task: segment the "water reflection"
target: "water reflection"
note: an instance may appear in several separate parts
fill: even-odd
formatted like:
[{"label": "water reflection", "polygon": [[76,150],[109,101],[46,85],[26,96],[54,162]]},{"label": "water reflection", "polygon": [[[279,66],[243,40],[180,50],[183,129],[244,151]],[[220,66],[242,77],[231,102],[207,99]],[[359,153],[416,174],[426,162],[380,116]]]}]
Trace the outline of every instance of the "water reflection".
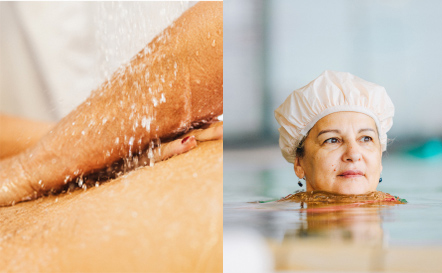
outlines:
[{"label": "water reflection", "polygon": [[234,225],[239,223],[239,218],[245,221],[240,221],[241,225],[250,227],[259,231],[266,237],[275,239],[278,241],[297,239],[323,239],[345,241],[361,242],[373,244],[375,242],[382,243],[383,234],[382,227],[382,222],[388,212],[388,208],[398,204],[391,202],[365,203],[361,202],[355,203],[332,202],[326,203],[292,202],[282,202],[256,203],[245,203],[225,204],[224,217],[225,225]]},{"label": "water reflection", "polygon": [[338,241],[351,241],[361,243],[382,243],[383,233],[381,222],[381,207],[378,205],[368,204],[369,207],[357,207],[347,204],[330,204],[323,206],[315,204],[307,204],[307,208],[302,211],[301,217],[305,218],[298,227],[291,229],[290,228],[285,231],[284,240],[289,240],[298,238],[303,239],[313,239],[317,238]]},{"label": "water reflection", "polygon": [[[251,229],[258,230],[267,240],[272,249],[276,269],[283,270],[305,268],[312,268],[321,269],[316,263],[320,260],[330,260],[330,264],[361,263],[366,264],[366,269],[378,270],[383,267],[386,238],[382,225],[384,221],[389,221],[390,209],[399,205],[392,202],[365,203],[361,202],[355,203],[332,202],[328,203],[290,202],[284,201],[282,202],[225,204],[224,215],[224,226],[231,228],[241,222],[241,228],[245,226]],[[347,261],[349,253],[356,257],[353,261]]]}]

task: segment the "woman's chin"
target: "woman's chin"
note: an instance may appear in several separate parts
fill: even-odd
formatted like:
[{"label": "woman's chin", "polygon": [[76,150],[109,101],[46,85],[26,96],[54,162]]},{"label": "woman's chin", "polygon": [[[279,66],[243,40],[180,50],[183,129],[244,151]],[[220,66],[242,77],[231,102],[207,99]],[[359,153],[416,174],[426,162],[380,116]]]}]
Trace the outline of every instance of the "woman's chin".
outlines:
[{"label": "woman's chin", "polygon": [[368,189],[367,185],[358,183],[343,183],[347,185],[340,185],[332,190],[333,192],[341,194],[350,195],[356,195],[369,193],[371,190]]},{"label": "woman's chin", "polygon": [[[312,190],[316,190],[325,191],[338,194],[351,195],[355,195],[366,194],[373,191],[376,191],[376,186],[372,186],[372,184],[364,177],[360,178],[355,178],[334,180],[334,181],[326,183],[320,183],[311,186],[307,183],[307,191]],[[331,181],[332,179],[326,180]]]},{"label": "woman's chin", "polygon": [[350,195],[364,194],[368,193],[372,191],[367,178],[365,177],[351,177],[347,178],[342,178],[335,182],[332,188],[333,192],[341,194]]}]

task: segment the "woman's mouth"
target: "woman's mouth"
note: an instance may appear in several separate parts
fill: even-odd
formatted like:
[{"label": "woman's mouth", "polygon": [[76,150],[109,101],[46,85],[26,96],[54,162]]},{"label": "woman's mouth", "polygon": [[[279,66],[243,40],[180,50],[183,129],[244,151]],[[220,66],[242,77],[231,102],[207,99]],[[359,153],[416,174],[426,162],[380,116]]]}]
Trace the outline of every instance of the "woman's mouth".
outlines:
[{"label": "woman's mouth", "polygon": [[363,172],[359,170],[350,170],[348,171],[343,172],[337,176],[340,176],[346,178],[355,178],[359,177],[364,176]]}]

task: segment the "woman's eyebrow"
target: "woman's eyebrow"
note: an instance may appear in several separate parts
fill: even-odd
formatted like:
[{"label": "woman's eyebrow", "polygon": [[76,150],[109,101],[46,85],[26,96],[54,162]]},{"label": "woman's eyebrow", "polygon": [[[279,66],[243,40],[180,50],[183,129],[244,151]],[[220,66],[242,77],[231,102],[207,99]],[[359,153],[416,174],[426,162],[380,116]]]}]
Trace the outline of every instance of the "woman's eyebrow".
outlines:
[{"label": "woman's eyebrow", "polygon": [[322,134],[332,132],[340,134],[341,133],[340,130],[335,129],[331,129],[329,130],[323,130],[318,133],[317,137],[318,137]]},{"label": "woman's eyebrow", "polygon": [[377,133],[374,129],[370,128],[362,128],[364,129],[360,129],[358,133],[360,133],[366,131],[371,131],[375,133]]}]

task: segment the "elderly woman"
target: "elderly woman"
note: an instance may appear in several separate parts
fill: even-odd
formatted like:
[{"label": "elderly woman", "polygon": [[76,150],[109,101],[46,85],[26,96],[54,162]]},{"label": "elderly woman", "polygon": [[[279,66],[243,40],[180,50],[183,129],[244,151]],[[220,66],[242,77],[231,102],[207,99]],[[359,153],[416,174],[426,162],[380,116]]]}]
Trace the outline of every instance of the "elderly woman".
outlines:
[{"label": "elderly woman", "polygon": [[382,169],[382,152],[386,150],[387,142],[387,134],[393,123],[394,107],[384,88],[373,83],[368,82],[348,73],[342,72],[326,71],[316,79],[305,86],[293,92],[275,112],[276,119],[280,125],[280,147],[283,155],[287,161],[294,164],[294,169],[298,178],[305,179],[307,192],[316,191],[324,191],[341,194],[365,194],[376,191],[378,183],[382,181],[381,175]]}]

